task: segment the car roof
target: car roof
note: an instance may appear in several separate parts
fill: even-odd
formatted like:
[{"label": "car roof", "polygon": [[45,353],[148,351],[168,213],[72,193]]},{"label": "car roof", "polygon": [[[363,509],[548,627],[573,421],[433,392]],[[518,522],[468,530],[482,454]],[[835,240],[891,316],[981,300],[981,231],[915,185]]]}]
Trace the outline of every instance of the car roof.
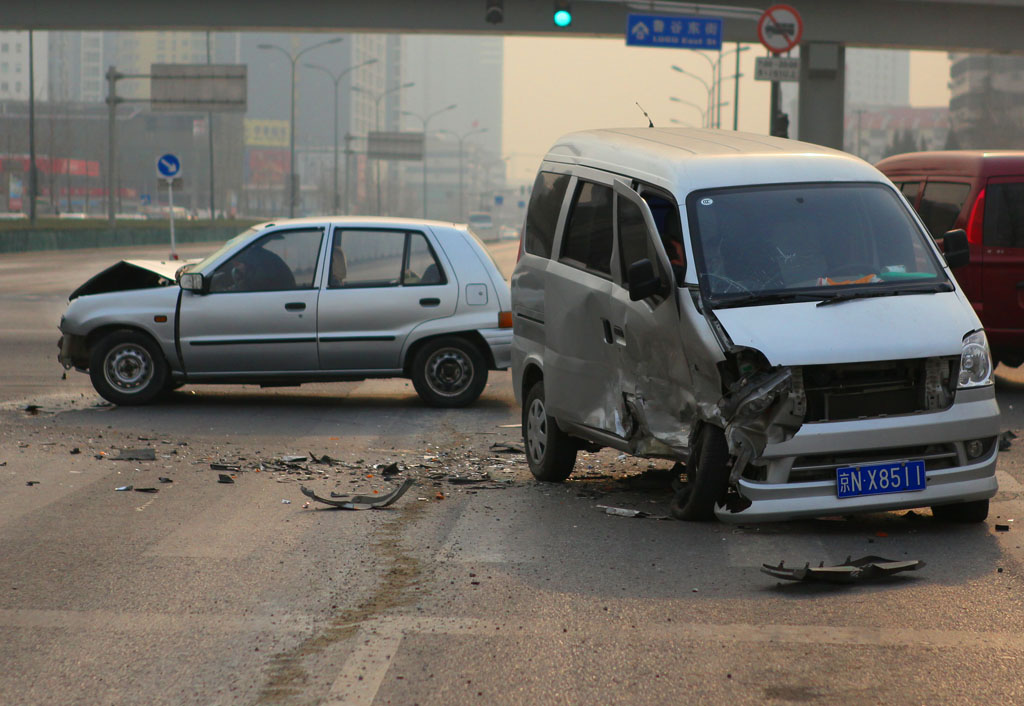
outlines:
[{"label": "car roof", "polygon": [[885,177],[863,160],[841,151],[809,143],[750,133],[698,128],[609,128],[570,133],[560,138],[547,154],[546,161],[587,166],[647,179],[683,194],[700,188],[808,181],[885,181]]},{"label": "car roof", "polygon": [[998,150],[952,150],[950,151],[938,151],[916,152],[895,155],[882,160],[876,166],[886,174],[920,175],[937,174],[967,176],[983,176],[1024,174],[1024,151]]},{"label": "car roof", "polygon": [[344,226],[374,228],[386,228],[390,227],[402,229],[412,228],[421,229],[428,227],[450,228],[466,230],[465,224],[447,221],[365,215],[325,215],[294,218],[282,218],[255,225],[253,229],[261,231],[271,227],[332,224],[336,226]]}]

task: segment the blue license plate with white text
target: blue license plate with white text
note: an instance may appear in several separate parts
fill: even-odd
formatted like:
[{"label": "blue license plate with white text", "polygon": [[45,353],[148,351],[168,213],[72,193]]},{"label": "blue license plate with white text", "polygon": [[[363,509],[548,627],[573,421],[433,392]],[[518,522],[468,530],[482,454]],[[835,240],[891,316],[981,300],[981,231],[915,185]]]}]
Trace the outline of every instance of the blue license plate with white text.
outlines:
[{"label": "blue license plate with white text", "polygon": [[924,490],[926,486],[925,464],[923,460],[911,460],[843,467],[836,469],[836,483],[837,497],[840,499],[868,495]]}]

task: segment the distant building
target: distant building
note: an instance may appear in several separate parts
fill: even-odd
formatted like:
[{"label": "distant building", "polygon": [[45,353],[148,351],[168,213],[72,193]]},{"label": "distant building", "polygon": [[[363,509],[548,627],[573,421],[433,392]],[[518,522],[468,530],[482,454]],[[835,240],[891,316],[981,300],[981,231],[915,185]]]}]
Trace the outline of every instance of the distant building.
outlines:
[{"label": "distant building", "polygon": [[968,149],[1020,148],[1024,142],[1024,57],[988,54],[983,55],[955,54],[950,55],[952,61],[950,71],[950,112],[954,135],[950,146]]},{"label": "distant building", "polygon": [[[29,100],[29,32],[4,31],[0,33],[0,100]],[[46,100],[48,96],[48,87],[47,32],[34,32],[33,37],[35,99]]]},{"label": "distant building", "polygon": [[846,52],[845,99],[847,105],[866,106],[909,106],[909,90],[910,56],[908,51],[898,50],[848,48]]},{"label": "distant building", "polygon": [[93,103],[103,101],[106,96],[104,54],[106,42],[104,32],[47,32],[49,68],[48,72],[49,84],[48,88],[49,96],[56,102]]},{"label": "distant building", "polygon": [[844,126],[844,149],[872,163],[892,154],[913,151],[944,149],[949,130],[949,110],[945,107],[912,108],[908,107],[866,107],[848,106]]}]

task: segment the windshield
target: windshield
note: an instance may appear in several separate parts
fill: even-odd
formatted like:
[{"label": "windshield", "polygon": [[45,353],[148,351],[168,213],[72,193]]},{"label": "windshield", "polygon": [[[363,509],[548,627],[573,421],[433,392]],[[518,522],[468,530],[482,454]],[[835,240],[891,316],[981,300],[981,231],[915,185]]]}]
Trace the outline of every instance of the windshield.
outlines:
[{"label": "windshield", "polygon": [[807,299],[827,299],[857,291],[865,295],[921,291],[944,291],[952,289],[939,262],[913,218],[894,191],[880,183],[845,183],[837,184],[791,184],[695,191],[687,200],[691,236],[694,246],[699,282],[703,295],[714,305]]},{"label": "windshield", "polygon": [[263,228],[265,224],[258,226],[254,226],[249,228],[225,242],[219,249],[199,262],[188,266],[184,271],[197,272],[201,272],[210,264],[220,258],[221,255],[232,249],[242,241]]}]

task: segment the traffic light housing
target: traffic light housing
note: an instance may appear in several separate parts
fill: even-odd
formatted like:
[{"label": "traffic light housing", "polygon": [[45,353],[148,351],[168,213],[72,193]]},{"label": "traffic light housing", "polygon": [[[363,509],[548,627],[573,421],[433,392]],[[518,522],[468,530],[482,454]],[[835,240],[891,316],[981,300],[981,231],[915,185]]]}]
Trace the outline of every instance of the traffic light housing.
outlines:
[{"label": "traffic light housing", "polygon": [[504,0],[486,0],[485,11],[485,21],[492,24],[497,24],[502,22],[504,17]]},{"label": "traffic light housing", "polygon": [[570,26],[572,22],[572,15],[571,2],[568,0],[555,0],[553,10],[553,21],[556,26],[564,28]]}]

